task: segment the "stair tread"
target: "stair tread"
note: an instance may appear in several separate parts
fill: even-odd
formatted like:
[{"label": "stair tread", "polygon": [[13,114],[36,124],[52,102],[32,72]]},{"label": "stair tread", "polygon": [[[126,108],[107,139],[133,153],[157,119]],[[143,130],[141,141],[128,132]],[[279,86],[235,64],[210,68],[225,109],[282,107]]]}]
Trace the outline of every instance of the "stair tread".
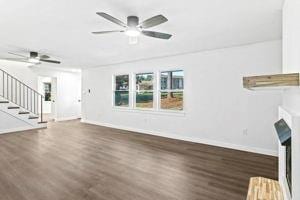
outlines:
[{"label": "stair tread", "polygon": [[31,113],[26,111],[22,111],[17,114],[29,114]]},{"label": "stair tread", "polygon": [[40,117],[36,116],[29,116],[28,120],[29,119],[38,119]]},{"label": "stair tread", "polygon": [[9,101],[0,101],[0,103],[9,103]]},{"label": "stair tread", "polygon": [[21,107],[15,106],[9,106],[8,109],[19,109]]}]

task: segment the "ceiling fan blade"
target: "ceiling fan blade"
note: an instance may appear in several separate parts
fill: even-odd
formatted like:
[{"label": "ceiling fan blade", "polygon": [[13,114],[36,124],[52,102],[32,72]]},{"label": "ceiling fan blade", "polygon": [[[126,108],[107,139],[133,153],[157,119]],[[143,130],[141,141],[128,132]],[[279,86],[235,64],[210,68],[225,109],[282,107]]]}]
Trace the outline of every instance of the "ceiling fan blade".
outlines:
[{"label": "ceiling fan blade", "polygon": [[58,64],[62,63],[60,61],[50,60],[44,59],[40,59],[40,61],[45,62],[57,64]]},{"label": "ceiling fan blade", "polygon": [[112,33],[121,32],[125,32],[122,30],[114,30],[112,31],[101,31],[91,32],[94,34],[103,34]]},{"label": "ceiling fan blade", "polygon": [[164,33],[151,31],[142,31],[142,35],[143,34],[147,36],[161,39],[169,39],[173,36],[172,35]]},{"label": "ceiling fan blade", "polygon": [[51,58],[47,55],[39,55],[39,58],[42,59],[48,59]]},{"label": "ceiling fan blade", "polygon": [[138,26],[142,28],[150,28],[166,22],[168,21],[168,19],[162,15],[158,15],[156,16],[155,16],[144,21],[139,24]]},{"label": "ceiling fan blade", "polygon": [[10,52],[8,52],[9,54],[21,57],[26,58],[28,57],[26,56],[22,55]]},{"label": "ceiling fan blade", "polygon": [[9,61],[13,61],[27,63],[31,63],[31,64],[33,63],[29,62],[27,58],[0,58],[0,59]]},{"label": "ceiling fan blade", "polygon": [[95,14],[97,14],[102,17],[110,21],[123,27],[127,27],[127,25],[123,22],[120,20],[115,18],[110,15],[107,14],[103,12],[98,12]]}]

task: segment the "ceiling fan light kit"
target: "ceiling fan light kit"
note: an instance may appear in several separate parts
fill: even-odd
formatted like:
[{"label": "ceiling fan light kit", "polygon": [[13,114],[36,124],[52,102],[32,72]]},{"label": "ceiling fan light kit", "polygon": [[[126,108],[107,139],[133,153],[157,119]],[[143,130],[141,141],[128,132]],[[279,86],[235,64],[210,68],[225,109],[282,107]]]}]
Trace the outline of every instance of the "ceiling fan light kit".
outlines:
[{"label": "ceiling fan light kit", "polygon": [[127,19],[127,24],[126,24],[120,20],[113,17],[103,12],[97,12],[97,16],[98,15],[122,27],[123,29],[121,30],[105,31],[91,32],[94,34],[101,34],[114,33],[121,32],[126,34],[129,38],[129,44],[137,44],[138,42],[138,38],[141,34],[150,37],[161,39],[165,39],[165,40],[169,39],[173,36],[172,35],[164,33],[144,30],[158,25],[159,25],[168,21],[168,19],[162,15],[158,15],[139,23],[139,18],[136,16],[128,16]]},{"label": "ceiling fan light kit", "polygon": [[126,35],[130,37],[136,37],[140,35],[141,34],[140,30],[139,30],[136,28],[128,28],[125,32]]},{"label": "ceiling fan light kit", "polygon": [[36,64],[40,63],[39,59],[34,58],[30,58],[27,60],[31,63]]}]

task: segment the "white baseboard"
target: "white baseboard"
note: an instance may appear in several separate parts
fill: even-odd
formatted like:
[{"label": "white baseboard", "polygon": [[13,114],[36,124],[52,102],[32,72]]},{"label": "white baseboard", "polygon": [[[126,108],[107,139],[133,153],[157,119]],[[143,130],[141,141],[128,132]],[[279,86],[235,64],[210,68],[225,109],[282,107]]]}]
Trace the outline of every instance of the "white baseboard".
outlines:
[{"label": "white baseboard", "polygon": [[63,121],[75,120],[81,118],[78,116],[72,116],[70,117],[58,118],[54,118],[55,123],[56,122]]},{"label": "white baseboard", "polygon": [[191,137],[187,137],[174,134],[160,132],[158,131],[153,131],[122,126],[115,125],[107,123],[103,123],[95,121],[82,119],[81,122],[91,124],[112,128],[142,133],[152,135],[175,139],[192,142],[204,144],[221,147],[238,150],[244,151],[261,154],[273,156],[278,156],[278,152],[273,150],[266,149],[254,147],[245,146],[236,144],[228,143],[212,140],[197,138]]},{"label": "white baseboard", "polygon": [[12,133],[13,132],[18,132],[30,130],[42,129],[47,127],[46,124],[42,124],[40,125],[39,125],[35,127],[28,127],[30,126],[23,127],[19,127],[10,129],[0,130],[0,134]]}]

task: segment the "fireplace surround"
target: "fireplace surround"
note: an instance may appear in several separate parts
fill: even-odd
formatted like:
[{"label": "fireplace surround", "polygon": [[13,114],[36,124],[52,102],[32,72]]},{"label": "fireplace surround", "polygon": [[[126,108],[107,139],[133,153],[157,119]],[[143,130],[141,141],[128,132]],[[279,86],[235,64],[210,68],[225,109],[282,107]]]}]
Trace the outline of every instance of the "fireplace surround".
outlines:
[{"label": "fireplace surround", "polygon": [[290,141],[286,144],[285,155],[285,166],[286,178],[289,189],[289,192],[292,193],[292,154],[291,156],[292,152],[291,140],[288,140]]},{"label": "fireplace surround", "polygon": [[283,119],[291,131],[291,135],[290,140],[285,141],[285,145],[282,145],[282,142],[279,138],[278,147],[279,171],[279,181],[282,188],[284,194],[285,200],[299,200],[300,198],[300,139],[300,112],[295,112],[295,110],[287,107],[280,106],[278,112],[278,119]]},{"label": "fireplace surround", "polygon": [[292,161],[291,163],[292,157],[291,159],[292,154],[291,135],[291,129],[288,125],[284,119],[281,119],[274,124],[279,140],[281,145],[285,147],[285,159],[284,157],[285,163],[284,161],[285,167],[284,165],[285,173],[285,177],[288,188],[288,192],[289,192],[291,196],[292,192]]}]

